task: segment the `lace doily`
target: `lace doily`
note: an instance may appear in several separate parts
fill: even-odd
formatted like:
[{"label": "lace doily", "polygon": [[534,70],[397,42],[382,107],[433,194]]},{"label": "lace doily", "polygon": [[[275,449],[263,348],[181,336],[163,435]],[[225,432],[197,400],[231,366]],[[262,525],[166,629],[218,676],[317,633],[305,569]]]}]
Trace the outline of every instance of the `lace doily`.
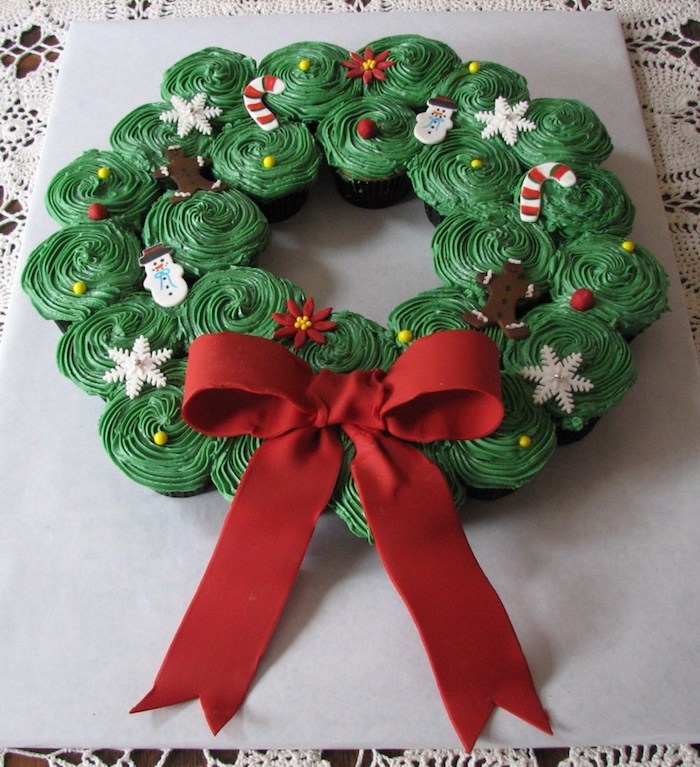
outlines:
[{"label": "lace doily", "polygon": [[[147,19],[161,17],[316,12],[382,12],[416,10],[615,11],[620,15],[662,195],[697,353],[700,358],[700,91],[700,27],[695,0],[521,0],[4,0],[0,7],[0,221],[0,340],[4,326],[35,174],[68,28],[73,20]],[[616,767],[700,767],[698,751],[690,746],[661,746],[539,750],[437,751],[372,752],[270,751],[210,752],[60,750],[38,751],[0,747],[0,767],[141,767],[195,767],[417,767]]]}]

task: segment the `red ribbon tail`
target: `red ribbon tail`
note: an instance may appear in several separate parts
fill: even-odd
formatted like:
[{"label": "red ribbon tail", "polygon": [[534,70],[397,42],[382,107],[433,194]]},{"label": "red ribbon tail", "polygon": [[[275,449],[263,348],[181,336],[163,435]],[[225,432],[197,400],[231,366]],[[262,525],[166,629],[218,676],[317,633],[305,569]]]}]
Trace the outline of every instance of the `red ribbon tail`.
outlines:
[{"label": "red ribbon tail", "polygon": [[342,445],[332,429],[300,429],[266,441],[257,449],[239,486],[206,571],[165,657],[152,689],[131,711],[139,712],[199,698],[211,730],[216,734],[238,710],[246,695],[290,592],[319,516],[330,498],[342,458]]},{"label": "red ribbon tail", "polygon": [[379,555],[387,572],[407,606],[420,633],[448,714],[465,748],[471,750],[494,708],[500,706],[551,735],[549,720],[537,696],[523,652],[501,601],[476,561],[462,529],[449,488],[441,472],[418,450],[409,444],[356,429],[346,429],[357,449],[352,470]]}]

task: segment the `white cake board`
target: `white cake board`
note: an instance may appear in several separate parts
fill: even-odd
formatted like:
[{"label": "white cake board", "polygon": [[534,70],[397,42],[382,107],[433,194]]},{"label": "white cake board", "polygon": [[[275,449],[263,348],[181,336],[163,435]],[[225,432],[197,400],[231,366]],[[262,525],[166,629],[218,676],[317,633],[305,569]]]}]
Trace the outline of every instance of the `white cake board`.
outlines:
[{"label": "white cake board", "polygon": [[[639,210],[633,237],[654,251],[672,275],[671,312],[632,345],[641,377],[622,405],[579,444],[561,449],[532,485],[499,502],[471,503],[464,516],[473,550],[507,606],[556,734],[550,738],[500,710],[493,716],[478,746],[539,746],[692,741],[700,738],[698,526],[696,516],[700,494],[698,375],[659,194],[618,20],[611,14],[332,14],[328,15],[75,24],[71,30],[26,233],[25,254],[57,227],[43,211],[42,196],[50,177],[87,147],[107,148],[110,129],[131,107],[159,99],[160,74],[174,61],[199,48],[216,44],[256,56],[297,39],[334,41],[354,49],[384,34],[415,31],[447,41],[467,59],[499,60],[527,76],[532,96],[575,96],[591,105],[607,125],[617,150],[606,165],[620,175]],[[60,376],[53,362],[58,329],[39,318],[18,288],[0,352],[0,626],[0,674],[4,692],[0,715],[0,744],[37,746],[80,745],[107,747],[458,747],[411,621],[368,545],[352,537],[337,518],[325,514],[247,702],[216,738],[209,733],[197,702],[132,716],[126,711],[146,693],[211,553],[227,504],[215,493],[187,500],[165,499],[130,482],[108,460],[99,443],[95,425],[103,406]],[[380,213],[355,210],[321,187],[298,218],[280,226],[262,264],[294,279],[321,303],[357,310],[382,322],[395,303],[437,282],[431,270],[429,244],[432,230],[417,200]]]}]

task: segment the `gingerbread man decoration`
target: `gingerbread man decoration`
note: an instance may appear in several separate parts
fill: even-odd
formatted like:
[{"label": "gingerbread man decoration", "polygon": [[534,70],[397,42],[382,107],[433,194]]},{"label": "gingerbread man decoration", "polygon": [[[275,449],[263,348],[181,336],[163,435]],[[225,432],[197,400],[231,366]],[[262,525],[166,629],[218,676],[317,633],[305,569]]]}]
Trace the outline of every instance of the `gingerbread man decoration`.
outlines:
[{"label": "gingerbread man decoration", "polygon": [[194,157],[186,155],[184,148],[176,145],[168,147],[164,152],[168,163],[161,166],[153,172],[154,178],[171,178],[175,183],[177,187],[171,198],[171,202],[175,203],[188,199],[198,190],[209,191],[221,191],[229,187],[220,180],[207,179],[203,174],[203,170],[211,165],[210,160],[201,156]]},{"label": "gingerbread man decoration", "polygon": [[524,276],[524,267],[519,259],[509,259],[503,263],[503,270],[499,275],[490,271],[477,274],[477,281],[485,286],[490,294],[485,305],[464,314],[463,318],[475,329],[481,329],[493,324],[498,325],[506,336],[513,339],[521,339],[529,336],[529,330],[525,323],[515,318],[518,300],[536,298],[540,293],[532,283],[528,283]]}]

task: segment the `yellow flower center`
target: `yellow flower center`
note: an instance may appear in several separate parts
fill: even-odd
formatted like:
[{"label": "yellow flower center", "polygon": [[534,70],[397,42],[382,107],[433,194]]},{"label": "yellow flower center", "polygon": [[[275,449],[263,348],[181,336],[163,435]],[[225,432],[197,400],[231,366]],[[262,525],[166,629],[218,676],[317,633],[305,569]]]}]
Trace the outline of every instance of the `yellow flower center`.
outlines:
[{"label": "yellow flower center", "polygon": [[297,316],[294,326],[297,329],[304,331],[308,330],[313,324],[310,318],[306,315],[302,316]]},{"label": "yellow flower center", "polygon": [[376,66],[376,61],[373,59],[368,59],[364,61],[363,61],[362,65],[365,70],[370,70],[375,68]]}]

